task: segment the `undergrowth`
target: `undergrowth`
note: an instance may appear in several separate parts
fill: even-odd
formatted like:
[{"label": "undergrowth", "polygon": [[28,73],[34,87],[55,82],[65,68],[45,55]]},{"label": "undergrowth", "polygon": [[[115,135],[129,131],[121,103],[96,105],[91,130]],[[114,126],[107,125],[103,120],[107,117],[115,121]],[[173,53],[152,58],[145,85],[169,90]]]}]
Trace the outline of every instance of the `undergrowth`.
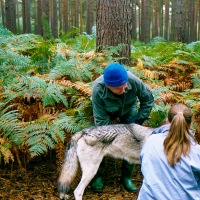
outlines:
[{"label": "undergrowth", "polygon": [[[72,33],[65,34],[59,39],[54,39],[47,28],[49,40],[45,40],[39,36],[31,34],[14,35],[3,27],[0,27],[0,44],[1,48],[0,53],[0,98],[1,102],[0,109],[0,160],[7,164],[11,161],[17,161],[21,168],[25,167],[20,160],[20,154],[25,155],[27,162],[34,157],[46,154],[52,149],[56,149],[58,160],[62,159],[64,147],[73,133],[89,126],[94,126],[93,121],[91,99],[92,82],[103,73],[104,68],[110,63],[118,60],[113,55],[123,46],[105,48],[100,52],[95,52],[95,39],[94,34],[90,36],[76,34],[74,38],[69,37]],[[155,98],[155,104],[151,113],[150,119],[145,122],[146,126],[156,127],[164,123],[167,111],[172,104],[177,103],[184,103],[190,106],[194,113],[194,123],[193,128],[196,133],[197,140],[200,141],[200,106],[199,102],[200,92],[200,53],[200,42],[195,42],[188,44],[168,42],[156,38],[147,44],[132,41],[131,60],[131,66],[124,66],[145,82],[151,89]]]}]

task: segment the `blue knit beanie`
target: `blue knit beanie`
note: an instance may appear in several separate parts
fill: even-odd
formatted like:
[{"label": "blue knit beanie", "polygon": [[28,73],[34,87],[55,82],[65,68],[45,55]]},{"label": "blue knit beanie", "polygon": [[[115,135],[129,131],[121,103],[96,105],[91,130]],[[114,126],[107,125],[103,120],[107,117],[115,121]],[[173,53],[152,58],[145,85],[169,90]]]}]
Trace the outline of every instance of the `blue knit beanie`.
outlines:
[{"label": "blue knit beanie", "polygon": [[113,87],[117,87],[122,85],[126,83],[128,80],[128,74],[126,70],[121,64],[117,63],[113,63],[109,65],[105,68],[103,78],[104,76],[104,81],[105,85]]}]

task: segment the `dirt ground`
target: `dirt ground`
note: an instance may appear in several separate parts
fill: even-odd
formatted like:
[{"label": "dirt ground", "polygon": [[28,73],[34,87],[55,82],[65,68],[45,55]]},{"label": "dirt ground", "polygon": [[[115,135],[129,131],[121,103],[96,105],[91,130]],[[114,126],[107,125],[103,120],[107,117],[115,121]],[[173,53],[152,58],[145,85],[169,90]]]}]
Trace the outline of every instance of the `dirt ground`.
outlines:
[{"label": "dirt ground", "polygon": [[[49,158],[41,158],[31,162],[26,166],[26,170],[21,173],[16,165],[7,165],[0,168],[0,199],[3,200],[59,200],[59,193],[57,189],[57,181],[59,172],[58,172],[56,164],[55,159]],[[136,200],[138,193],[130,193],[126,191],[120,183],[119,179],[121,174],[121,160],[115,160],[112,158],[106,158],[106,168],[104,182],[105,187],[103,193],[95,193],[91,190],[90,186],[87,187],[84,194],[83,200],[125,200]],[[136,165],[135,170],[133,176],[133,180],[138,189],[141,187],[142,179],[142,175],[140,171],[140,165]],[[79,179],[79,176],[75,182],[73,187],[75,187]],[[74,200],[73,194],[71,191],[71,200]]]}]

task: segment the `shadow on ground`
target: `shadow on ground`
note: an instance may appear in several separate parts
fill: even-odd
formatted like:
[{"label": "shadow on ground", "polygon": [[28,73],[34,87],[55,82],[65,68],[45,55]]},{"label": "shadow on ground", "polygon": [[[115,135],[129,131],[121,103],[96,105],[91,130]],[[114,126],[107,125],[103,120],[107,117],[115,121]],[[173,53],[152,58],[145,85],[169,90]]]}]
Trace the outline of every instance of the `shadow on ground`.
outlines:
[{"label": "shadow on ground", "polygon": [[[57,188],[58,171],[55,160],[49,158],[45,158],[29,163],[25,172],[20,172],[17,166],[10,165],[0,168],[0,199],[3,200],[59,200],[59,194]],[[136,200],[138,193],[130,193],[126,191],[120,183],[121,167],[121,160],[115,160],[112,158],[105,158],[106,166],[104,182],[105,188],[102,193],[95,193],[91,190],[90,186],[87,187],[84,194],[83,200],[132,200]],[[142,180],[142,176],[140,170],[140,165],[135,165],[135,170],[133,176],[133,180],[138,189],[141,187]],[[79,174],[73,185],[73,189],[79,181],[80,176]],[[70,200],[74,200],[73,192],[71,192]]]}]

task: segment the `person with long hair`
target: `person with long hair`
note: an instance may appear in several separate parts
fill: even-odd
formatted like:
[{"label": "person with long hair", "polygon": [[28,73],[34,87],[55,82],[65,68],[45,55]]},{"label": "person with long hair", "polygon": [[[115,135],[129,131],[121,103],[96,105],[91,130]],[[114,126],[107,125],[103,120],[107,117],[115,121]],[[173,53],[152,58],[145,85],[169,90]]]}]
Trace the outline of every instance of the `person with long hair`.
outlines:
[{"label": "person with long hair", "polygon": [[143,176],[143,182],[138,196],[138,200],[200,200],[200,145],[195,141],[194,134],[190,129],[192,121],[192,112],[190,108],[183,104],[176,104],[170,107],[168,114],[168,119],[169,123],[155,130],[145,143],[141,152],[141,169]]}]

